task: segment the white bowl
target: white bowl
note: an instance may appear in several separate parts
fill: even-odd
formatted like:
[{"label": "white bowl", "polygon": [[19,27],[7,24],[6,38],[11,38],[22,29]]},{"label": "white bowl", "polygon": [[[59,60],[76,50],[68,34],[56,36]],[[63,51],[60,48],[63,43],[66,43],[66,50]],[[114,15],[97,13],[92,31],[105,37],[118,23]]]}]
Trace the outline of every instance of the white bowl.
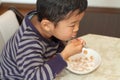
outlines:
[{"label": "white bowl", "polygon": [[101,58],[99,54],[99,52],[98,54],[95,50],[88,48],[83,48],[82,52],[70,57],[69,59],[68,57],[67,64],[68,64],[67,69],[72,72],[78,74],[86,74],[91,72],[95,70],[99,67],[101,62]]}]

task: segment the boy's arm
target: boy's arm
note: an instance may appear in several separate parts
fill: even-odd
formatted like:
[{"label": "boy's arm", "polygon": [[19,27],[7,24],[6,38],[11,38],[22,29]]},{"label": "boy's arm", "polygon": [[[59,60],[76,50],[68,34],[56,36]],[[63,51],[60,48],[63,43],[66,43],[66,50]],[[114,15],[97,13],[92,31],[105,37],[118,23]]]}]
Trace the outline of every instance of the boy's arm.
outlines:
[{"label": "boy's arm", "polygon": [[32,45],[27,45],[27,47],[23,46],[22,47],[24,50],[19,49],[17,55],[17,64],[21,74],[24,78],[24,80],[33,80],[31,79],[36,80],[38,79],[43,80],[53,80],[58,73],[68,65],[66,63],[60,55],[59,53],[51,59],[49,61],[45,62],[44,63],[43,57],[42,55],[44,51],[43,50],[41,46],[36,43],[37,44],[33,43],[35,44],[31,46]]},{"label": "boy's arm", "polygon": [[63,59],[60,54],[57,54],[57,55],[47,62],[47,63],[51,68],[54,75],[54,77],[64,69],[67,65],[67,64]]}]

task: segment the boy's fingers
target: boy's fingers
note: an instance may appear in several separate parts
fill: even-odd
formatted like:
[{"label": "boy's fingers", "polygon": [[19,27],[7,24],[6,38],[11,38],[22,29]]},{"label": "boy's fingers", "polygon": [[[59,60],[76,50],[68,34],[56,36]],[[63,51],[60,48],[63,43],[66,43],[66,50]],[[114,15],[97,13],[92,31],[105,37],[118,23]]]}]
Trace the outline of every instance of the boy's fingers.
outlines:
[{"label": "boy's fingers", "polygon": [[87,44],[86,43],[83,39],[79,38],[76,38],[81,41],[81,43],[83,46]]},{"label": "boy's fingers", "polygon": [[86,43],[83,39],[79,38],[78,38],[71,40],[68,42],[69,43],[67,44],[72,43],[77,46],[78,45],[82,45],[82,46],[86,45]]}]

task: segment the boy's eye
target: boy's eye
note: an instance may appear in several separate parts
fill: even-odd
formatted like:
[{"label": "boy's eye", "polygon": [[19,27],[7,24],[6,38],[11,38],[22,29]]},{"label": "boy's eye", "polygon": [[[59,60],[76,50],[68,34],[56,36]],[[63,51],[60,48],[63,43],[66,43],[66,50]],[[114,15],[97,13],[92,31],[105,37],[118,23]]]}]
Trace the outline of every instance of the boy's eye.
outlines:
[{"label": "boy's eye", "polygon": [[69,27],[74,27],[76,25],[72,25]]}]

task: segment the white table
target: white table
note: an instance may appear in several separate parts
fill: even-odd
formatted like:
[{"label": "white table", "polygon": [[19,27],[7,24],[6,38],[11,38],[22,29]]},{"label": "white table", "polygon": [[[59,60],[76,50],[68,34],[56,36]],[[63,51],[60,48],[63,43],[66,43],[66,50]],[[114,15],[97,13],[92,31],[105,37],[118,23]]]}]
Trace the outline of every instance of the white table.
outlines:
[{"label": "white table", "polygon": [[61,74],[59,74],[55,80],[120,80],[120,38],[111,37],[99,35],[91,34],[86,35],[81,37],[86,41],[87,45],[88,46],[93,49],[97,51],[100,55],[102,59],[102,62],[99,68],[93,72],[88,74],[82,75],[77,75],[73,73],[72,73],[67,70],[66,69],[61,72]]}]

